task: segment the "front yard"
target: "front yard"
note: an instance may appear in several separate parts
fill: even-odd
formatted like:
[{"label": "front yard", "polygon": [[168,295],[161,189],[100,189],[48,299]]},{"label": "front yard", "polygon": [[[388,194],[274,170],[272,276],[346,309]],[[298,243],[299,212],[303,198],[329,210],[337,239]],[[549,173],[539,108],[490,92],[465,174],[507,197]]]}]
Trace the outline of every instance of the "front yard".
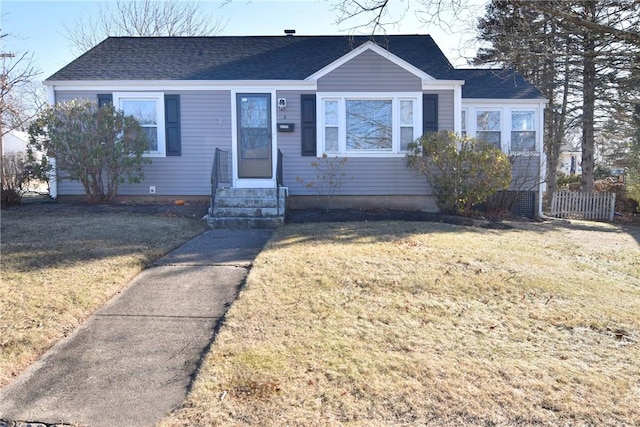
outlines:
[{"label": "front yard", "polygon": [[[218,425],[418,425],[640,425],[640,397],[640,228],[587,222],[505,223],[502,227],[484,228],[434,222],[361,222],[288,225],[280,228],[257,259],[239,299],[235,302],[201,367],[187,401],[160,423],[165,426]],[[67,334],[153,260],[202,231],[206,226],[197,215],[181,215],[179,209],[66,208],[47,206],[2,211],[2,269],[0,277],[0,387],[6,385],[57,340]]]},{"label": "front yard", "polygon": [[138,273],[152,261],[205,229],[207,224],[197,218],[180,216],[178,209],[164,211],[160,206],[155,207],[154,213],[136,213],[113,207],[77,205],[45,204],[20,207],[1,211],[1,245],[2,265],[0,273],[0,387],[7,384],[58,340],[66,335],[122,288]]},{"label": "front yard", "polygon": [[513,223],[513,230],[496,230],[437,223],[399,222],[346,223],[288,225],[278,230],[251,270],[246,287],[232,308],[196,379],[187,402],[162,422],[163,426],[220,425],[496,425],[640,425],[640,229],[585,222]]}]

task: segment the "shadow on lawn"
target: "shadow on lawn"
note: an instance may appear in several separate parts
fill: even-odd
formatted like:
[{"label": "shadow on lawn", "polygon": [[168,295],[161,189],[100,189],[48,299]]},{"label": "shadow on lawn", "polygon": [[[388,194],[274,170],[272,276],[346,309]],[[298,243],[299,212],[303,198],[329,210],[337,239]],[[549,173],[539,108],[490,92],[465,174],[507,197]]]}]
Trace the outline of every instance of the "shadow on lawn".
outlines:
[{"label": "shadow on lawn", "polygon": [[[310,209],[308,210],[287,210],[285,222],[289,224],[303,224],[326,223],[328,227],[335,227],[339,222],[341,227],[346,228],[340,240],[347,240],[349,224],[359,224],[357,233],[354,226],[353,239],[365,239],[363,243],[370,240],[386,241],[414,233],[417,228],[411,227],[410,223],[441,223],[443,227],[433,227],[429,232],[451,233],[460,229],[448,227],[452,225],[465,228],[469,231],[484,232],[520,232],[524,230],[546,233],[563,229],[612,233],[625,233],[631,235],[640,245],[640,225],[618,223],[588,222],[558,219],[535,220],[527,218],[514,216],[509,218],[475,217],[468,217],[429,212],[402,210],[368,210],[350,209],[325,211],[321,209]],[[401,227],[397,227],[392,234],[387,228],[383,233],[375,224],[385,221],[400,221],[405,224]],[[322,228],[318,234],[309,238],[322,240]],[[362,224],[371,224],[371,228],[367,229],[361,227]]]},{"label": "shadow on lawn", "polygon": [[204,230],[204,225],[194,221],[204,208],[199,206],[179,211],[171,206],[157,205],[140,205],[134,206],[46,203],[25,205],[4,210],[2,214],[2,251],[7,266],[18,271],[27,271],[65,266],[107,258],[129,257],[124,262],[133,262],[142,266],[148,266],[158,257],[184,241],[180,236],[190,237]]}]

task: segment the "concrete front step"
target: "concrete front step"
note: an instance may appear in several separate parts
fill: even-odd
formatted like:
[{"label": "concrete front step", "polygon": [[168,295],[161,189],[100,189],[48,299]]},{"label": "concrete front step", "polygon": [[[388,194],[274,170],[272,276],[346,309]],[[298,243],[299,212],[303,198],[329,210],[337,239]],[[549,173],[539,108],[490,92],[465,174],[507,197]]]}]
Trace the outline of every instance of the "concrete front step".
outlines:
[{"label": "concrete front step", "polygon": [[[225,208],[273,208],[277,207],[275,197],[269,198],[253,198],[231,197],[226,197],[216,196],[215,203],[216,207]],[[280,197],[280,208],[284,210],[285,201],[284,197]]]},{"label": "concrete front step", "polygon": [[286,207],[286,199],[287,189],[282,187],[279,191],[275,189],[239,188],[221,188],[216,191],[214,206],[209,210],[208,223],[211,228],[274,228],[284,223],[284,215]]},{"label": "concrete front step", "polygon": [[270,229],[276,228],[284,224],[284,217],[274,217],[254,218],[246,217],[242,218],[238,217],[217,217],[209,216],[207,220],[209,227],[218,229],[219,228],[235,228],[240,229],[247,228]]},{"label": "concrete front step", "polygon": [[[278,193],[277,189],[273,188],[239,188],[234,187],[230,188],[222,188],[218,189],[216,193],[216,197],[228,197],[251,198],[275,198]],[[285,190],[281,188],[280,193],[282,194]]]},{"label": "concrete front step", "polygon": [[274,207],[263,207],[259,208],[247,207],[217,207],[218,205],[216,202],[216,207],[212,210],[211,215],[215,217],[253,217],[257,218],[270,217],[277,217],[284,214],[284,211]]}]

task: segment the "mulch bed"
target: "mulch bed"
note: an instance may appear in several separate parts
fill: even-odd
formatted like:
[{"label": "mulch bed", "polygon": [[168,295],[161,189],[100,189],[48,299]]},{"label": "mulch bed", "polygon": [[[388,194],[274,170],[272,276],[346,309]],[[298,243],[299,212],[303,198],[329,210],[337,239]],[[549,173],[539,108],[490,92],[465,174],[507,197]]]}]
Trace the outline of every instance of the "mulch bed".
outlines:
[{"label": "mulch bed", "polygon": [[[405,210],[377,209],[343,209],[326,211],[322,209],[303,209],[299,210],[286,210],[285,223],[337,222],[402,221],[427,222],[438,222],[450,224],[495,229],[510,229],[513,227],[501,221],[504,218],[466,217],[439,213]],[[508,220],[531,221],[530,219],[510,216]]]},{"label": "mulch bed", "polygon": [[67,214],[71,215],[76,214],[90,214],[121,213],[142,214],[192,218],[200,219],[207,214],[209,206],[209,202],[191,202],[187,201],[184,205],[177,205],[173,203],[150,203],[146,204],[132,203],[122,203],[100,204],[95,205],[79,202],[58,202],[47,197],[43,198],[26,200],[21,205],[8,208],[6,210],[29,212]]},{"label": "mulch bed", "polygon": [[[458,225],[494,229],[509,229],[513,227],[503,221],[537,221],[532,219],[505,214],[501,215],[493,215],[480,213],[473,217],[465,217],[440,213],[403,210],[381,209],[338,209],[327,211],[323,209],[290,209],[286,211],[285,222],[290,224],[328,222],[354,222],[399,221],[435,222]],[[188,201],[183,205],[176,205],[172,203],[134,203],[128,202],[97,205],[92,205],[80,202],[59,202],[46,197],[26,199],[22,205],[6,209],[27,212],[72,214],[127,213],[169,216],[201,219],[208,213],[209,203],[200,201],[194,202]],[[616,217],[614,222],[629,225],[640,224],[640,216],[636,215],[631,217]]]}]

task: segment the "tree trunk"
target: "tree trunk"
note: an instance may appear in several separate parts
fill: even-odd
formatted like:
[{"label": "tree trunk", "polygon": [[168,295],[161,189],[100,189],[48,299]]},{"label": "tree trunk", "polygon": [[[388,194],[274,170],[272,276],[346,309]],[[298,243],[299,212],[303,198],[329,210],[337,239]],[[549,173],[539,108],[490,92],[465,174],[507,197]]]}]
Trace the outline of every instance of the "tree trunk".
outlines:
[{"label": "tree trunk", "polygon": [[[583,105],[582,128],[582,174],[581,183],[582,191],[589,192],[593,191],[594,181],[594,137],[595,123],[594,119],[595,101],[595,90],[597,74],[595,61],[596,57],[595,41],[595,35],[586,30],[583,34]],[[595,15],[595,3],[591,2],[584,2],[585,19],[593,20]]]}]

